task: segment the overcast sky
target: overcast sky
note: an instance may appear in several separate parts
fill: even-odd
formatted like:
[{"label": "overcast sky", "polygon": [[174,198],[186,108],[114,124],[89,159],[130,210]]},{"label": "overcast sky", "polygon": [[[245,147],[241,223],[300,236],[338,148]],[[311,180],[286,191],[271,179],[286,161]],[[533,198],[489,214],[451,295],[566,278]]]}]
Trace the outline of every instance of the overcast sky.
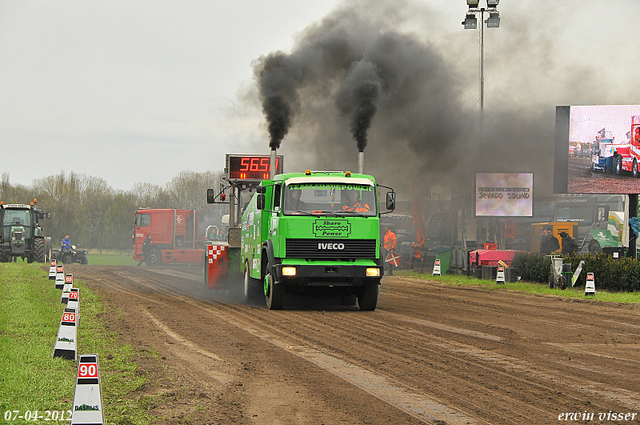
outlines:
[{"label": "overcast sky", "polygon": [[[11,183],[29,185],[37,178],[69,171],[104,178],[114,189],[129,190],[137,182],[164,185],[182,171],[218,171],[223,169],[225,153],[268,153],[268,137],[254,86],[252,61],[275,50],[289,51],[307,27],[319,21],[346,2],[330,0],[89,1],[0,1],[0,173],[9,173]],[[640,0],[502,0],[500,4],[501,28],[485,31],[486,108],[497,105],[506,91],[517,91],[508,82],[518,81],[521,95],[509,94],[512,100],[555,108],[556,104],[640,103],[637,49]],[[423,41],[437,44],[443,53],[457,54],[468,75],[460,83],[470,102],[478,102],[478,31],[465,31],[461,25],[467,7],[465,0],[418,0],[406,2],[419,13],[408,14],[404,30],[416,33]],[[523,84],[522,76],[530,71],[532,80],[545,73],[546,62],[554,63],[553,71],[568,68],[551,89]],[[514,41],[514,34],[522,39],[523,52],[496,52]],[[581,85],[582,78],[599,81],[598,87]],[[374,9],[380,1],[356,1],[370,4],[361,10]],[[292,171],[293,162],[285,160],[285,169]],[[556,80],[553,74],[544,81]],[[524,66],[531,60],[536,66]]]}]

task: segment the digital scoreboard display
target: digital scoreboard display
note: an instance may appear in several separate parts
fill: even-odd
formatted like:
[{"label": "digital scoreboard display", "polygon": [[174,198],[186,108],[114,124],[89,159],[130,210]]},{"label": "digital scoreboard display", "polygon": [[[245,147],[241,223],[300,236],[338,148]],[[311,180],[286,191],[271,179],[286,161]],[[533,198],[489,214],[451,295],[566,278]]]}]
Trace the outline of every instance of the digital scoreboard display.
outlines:
[{"label": "digital scoreboard display", "polygon": [[[227,155],[227,172],[229,181],[260,181],[265,179],[269,179],[270,173],[270,155]],[[283,155],[276,155],[276,161],[275,174],[281,174],[283,171]]]}]

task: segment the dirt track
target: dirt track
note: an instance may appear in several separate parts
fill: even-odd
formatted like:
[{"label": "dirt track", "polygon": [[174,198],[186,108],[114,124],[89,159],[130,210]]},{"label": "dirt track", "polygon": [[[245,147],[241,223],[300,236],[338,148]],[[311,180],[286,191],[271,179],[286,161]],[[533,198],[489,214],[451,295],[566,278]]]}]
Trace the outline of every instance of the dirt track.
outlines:
[{"label": "dirt track", "polygon": [[625,171],[619,176],[614,173],[606,173],[602,171],[591,171],[591,160],[588,158],[570,158],[568,172],[568,193],[604,193],[615,194],[640,193],[640,179],[634,178],[630,172]]},{"label": "dirt track", "polygon": [[[137,348],[142,371],[149,378],[139,395],[158,395],[162,402],[149,406],[152,414],[167,418],[157,424],[501,424],[557,424],[559,415],[566,412],[594,414],[593,420],[579,423],[640,423],[640,309],[636,306],[604,304],[530,295],[489,288],[453,287],[399,277],[384,277],[377,311],[363,313],[355,307],[343,307],[327,301],[288,300],[284,311],[268,311],[262,306],[233,302],[233,295],[218,298],[200,284],[199,269],[74,266],[72,273],[101,295],[110,313],[104,320]],[[628,421],[598,420],[598,413],[637,413]]]}]

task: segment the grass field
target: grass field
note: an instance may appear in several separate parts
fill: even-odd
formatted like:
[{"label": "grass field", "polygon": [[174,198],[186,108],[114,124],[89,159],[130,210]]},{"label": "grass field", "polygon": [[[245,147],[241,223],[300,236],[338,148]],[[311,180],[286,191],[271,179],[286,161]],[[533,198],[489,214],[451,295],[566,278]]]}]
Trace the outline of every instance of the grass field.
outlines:
[{"label": "grass field", "polygon": [[[23,415],[28,411],[32,416],[36,410],[43,421],[49,416],[49,421],[55,412],[63,412],[64,418],[68,419],[74,395],[77,366],[75,362],[52,357],[64,304],[60,303],[61,291],[56,289],[41,265],[20,263],[0,263],[0,283],[3,292],[0,301],[0,415],[6,415],[10,418]],[[81,281],[74,281],[74,287],[79,287],[81,303],[77,340],[77,355],[98,353],[102,387],[103,405],[107,424],[146,424],[150,422],[142,405],[145,400],[135,401],[129,396],[144,383],[144,379],[134,374],[138,366],[132,361],[133,349],[118,342],[117,335],[107,330],[99,316],[105,312],[99,298],[84,286]],[[18,419],[10,423],[26,423]]]},{"label": "grass field", "polygon": [[106,251],[90,250],[87,256],[90,265],[107,265],[130,266],[134,266],[138,264],[138,262],[134,260],[130,251]]},{"label": "grass field", "polygon": [[564,290],[550,288],[545,284],[526,282],[515,282],[502,284],[498,284],[494,281],[479,279],[472,277],[457,275],[452,275],[434,276],[427,274],[420,274],[409,271],[396,271],[393,275],[436,281],[444,284],[460,286],[466,285],[473,286],[484,286],[493,290],[513,290],[521,292],[532,293],[543,295],[554,295],[569,298],[579,298],[606,302],[625,303],[640,303],[640,293],[629,293],[619,292],[617,293],[599,290],[596,282],[596,292],[595,296],[584,296],[584,287],[568,288]]}]

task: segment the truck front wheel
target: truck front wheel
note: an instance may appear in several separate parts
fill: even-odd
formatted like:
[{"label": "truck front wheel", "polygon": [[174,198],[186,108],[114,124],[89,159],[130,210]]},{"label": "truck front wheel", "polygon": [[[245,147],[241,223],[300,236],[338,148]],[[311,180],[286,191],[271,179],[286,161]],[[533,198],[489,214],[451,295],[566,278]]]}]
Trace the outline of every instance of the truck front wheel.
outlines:
[{"label": "truck front wheel", "polygon": [[358,302],[360,310],[365,311],[372,311],[376,309],[378,299],[379,287],[378,282],[373,283],[365,284],[362,288],[358,295]]},{"label": "truck front wheel", "polygon": [[268,262],[266,268],[266,273],[264,279],[265,298],[267,307],[270,310],[280,310],[283,308],[284,300],[284,285],[281,283],[276,285],[271,266]]},{"label": "truck front wheel", "polygon": [[156,266],[162,264],[162,254],[160,250],[156,248],[153,248],[149,253],[145,262],[150,266]]}]

